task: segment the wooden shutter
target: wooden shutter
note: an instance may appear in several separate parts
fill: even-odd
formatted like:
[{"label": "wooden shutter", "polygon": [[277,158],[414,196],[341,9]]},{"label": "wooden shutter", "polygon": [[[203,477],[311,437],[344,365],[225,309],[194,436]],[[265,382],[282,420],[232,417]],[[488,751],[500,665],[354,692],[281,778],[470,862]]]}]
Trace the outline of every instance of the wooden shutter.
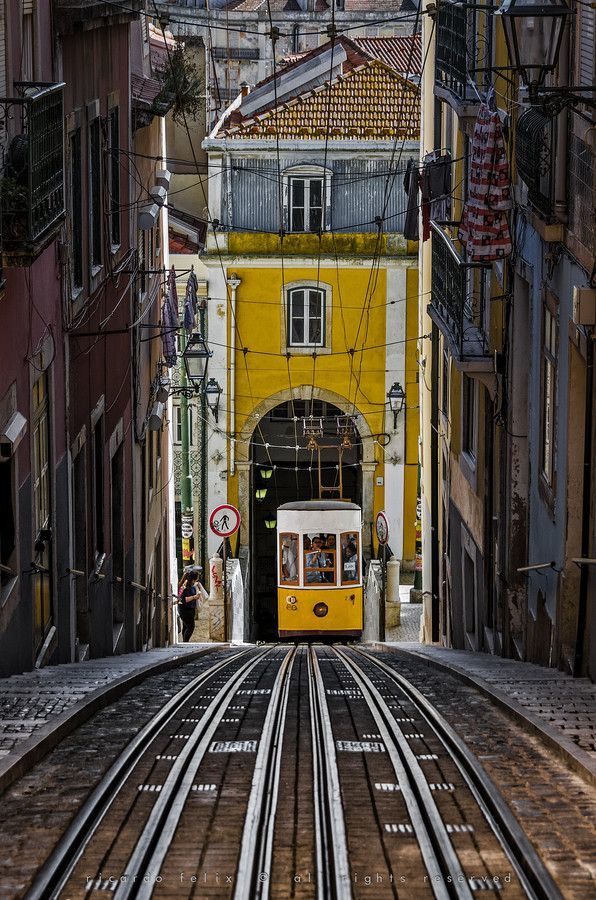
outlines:
[{"label": "wooden shutter", "polygon": [[585,3],[577,5],[578,34],[577,39],[577,45],[578,85],[593,85],[595,80],[596,16],[596,10],[589,8]]}]

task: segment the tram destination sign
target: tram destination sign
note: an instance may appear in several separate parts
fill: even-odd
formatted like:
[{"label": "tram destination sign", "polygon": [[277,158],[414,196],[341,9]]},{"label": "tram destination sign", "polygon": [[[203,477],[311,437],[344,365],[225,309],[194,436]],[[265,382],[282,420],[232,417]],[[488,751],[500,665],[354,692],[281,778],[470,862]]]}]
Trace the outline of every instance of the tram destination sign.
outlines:
[{"label": "tram destination sign", "polygon": [[388,542],[389,530],[387,519],[385,513],[381,511],[377,515],[375,525],[377,538],[380,544],[385,544]]},{"label": "tram destination sign", "polygon": [[237,508],[229,504],[225,504],[217,507],[211,512],[209,523],[211,530],[217,535],[224,538],[232,535],[238,530],[241,520],[240,514]]}]

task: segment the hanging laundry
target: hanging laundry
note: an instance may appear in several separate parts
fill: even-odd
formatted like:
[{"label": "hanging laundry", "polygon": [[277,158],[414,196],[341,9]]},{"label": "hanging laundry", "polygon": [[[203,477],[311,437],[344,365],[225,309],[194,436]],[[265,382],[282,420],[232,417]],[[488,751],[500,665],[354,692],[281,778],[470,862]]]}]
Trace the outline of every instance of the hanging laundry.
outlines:
[{"label": "hanging laundry", "polygon": [[184,328],[189,333],[193,332],[195,325],[195,320],[198,308],[197,292],[198,282],[193,270],[191,273],[187,282],[184,309]]},{"label": "hanging laundry", "polygon": [[173,266],[169,273],[166,293],[162,307],[161,326],[162,334],[163,354],[165,359],[166,365],[171,368],[176,365],[177,356],[176,351],[176,336],[179,325],[178,304],[175,270]]},{"label": "hanging laundry", "polygon": [[419,238],[419,227],[418,223],[419,215],[418,203],[419,189],[419,172],[418,167],[414,159],[409,158],[403,184],[407,199],[407,206],[404,223],[404,237],[409,240],[413,240],[417,241]]},{"label": "hanging laundry", "polygon": [[458,233],[459,239],[465,247],[468,260],[474,262],[489,262],[507,257],[513,251],[507,214],[512,205],[509,169],[504,138],[498,112],[492,112],[485,102],[480,107],[472,140],[468,192]]},{"label": "hanging laundry", "polygon": [[428,214],[429,219],[436,222],[444,222],[449,220],[451,212],[451,184],[452,158],[449,150],[443,154],[439,151],[433,151],[423,157],[423,167],[421,177],[425,184],[422,195],[426,197],[429,205]]}]

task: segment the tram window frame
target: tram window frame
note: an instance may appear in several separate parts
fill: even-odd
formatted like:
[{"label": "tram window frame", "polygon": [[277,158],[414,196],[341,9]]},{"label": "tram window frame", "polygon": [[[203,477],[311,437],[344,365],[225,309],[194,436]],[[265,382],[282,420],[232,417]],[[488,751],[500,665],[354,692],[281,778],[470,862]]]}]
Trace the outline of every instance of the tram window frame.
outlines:
[{"label": "tram window frame", "polygon": [[[296,532],[280,532],[279,537],[279,582],[280,586],[298,586],[300,579],[300,565],[299,542],[299,534]],[[288,578],[284,578],[283,573],[283,540],[288,539],[295,541],[295,553],[296,575],[294,579]]]},{"label": "tram window frame", "polygon": [[[342,532],[340,536],[341,558],[341,585],[356,585],[360,583],[360,551],[359,553],[360,536],[357,530]],[[344,547],[349,543],[355,544],[356,552],[356,579],[348,579],[344,578],[344,562],[343,555]]]},{"label": "tram window frame", "polygon": [[[338,583],[337,578],[337,534],[334,532],[307,532],[302,535],[302,548],[304,587],[336,587]],[[307,557],[315,552],[312,548],[312,543],[316,540],[321,540],[326,544],[331,535],[335,540],[335,546],[331,549],[325,546],[321,548],[319,552],[324,553],[327,557],[331,556],[333,561],[333,566],[316,567],[307,565]],[[332,576],[332,580],[308,581],[308,572],[317,572]],[[305,546],[305,537],[309,542],[308,550]]]}]

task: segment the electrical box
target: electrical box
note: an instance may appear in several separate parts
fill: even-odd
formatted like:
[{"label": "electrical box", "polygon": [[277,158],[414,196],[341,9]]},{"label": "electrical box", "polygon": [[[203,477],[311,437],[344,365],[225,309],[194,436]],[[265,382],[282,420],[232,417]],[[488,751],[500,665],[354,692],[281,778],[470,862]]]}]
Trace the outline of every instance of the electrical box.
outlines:
[{"label": "electrical box", "polygon": [[596,288],[580,287],[575,286],[573,289],[573,320],[576,325],[591,326],[596,326]]}]

